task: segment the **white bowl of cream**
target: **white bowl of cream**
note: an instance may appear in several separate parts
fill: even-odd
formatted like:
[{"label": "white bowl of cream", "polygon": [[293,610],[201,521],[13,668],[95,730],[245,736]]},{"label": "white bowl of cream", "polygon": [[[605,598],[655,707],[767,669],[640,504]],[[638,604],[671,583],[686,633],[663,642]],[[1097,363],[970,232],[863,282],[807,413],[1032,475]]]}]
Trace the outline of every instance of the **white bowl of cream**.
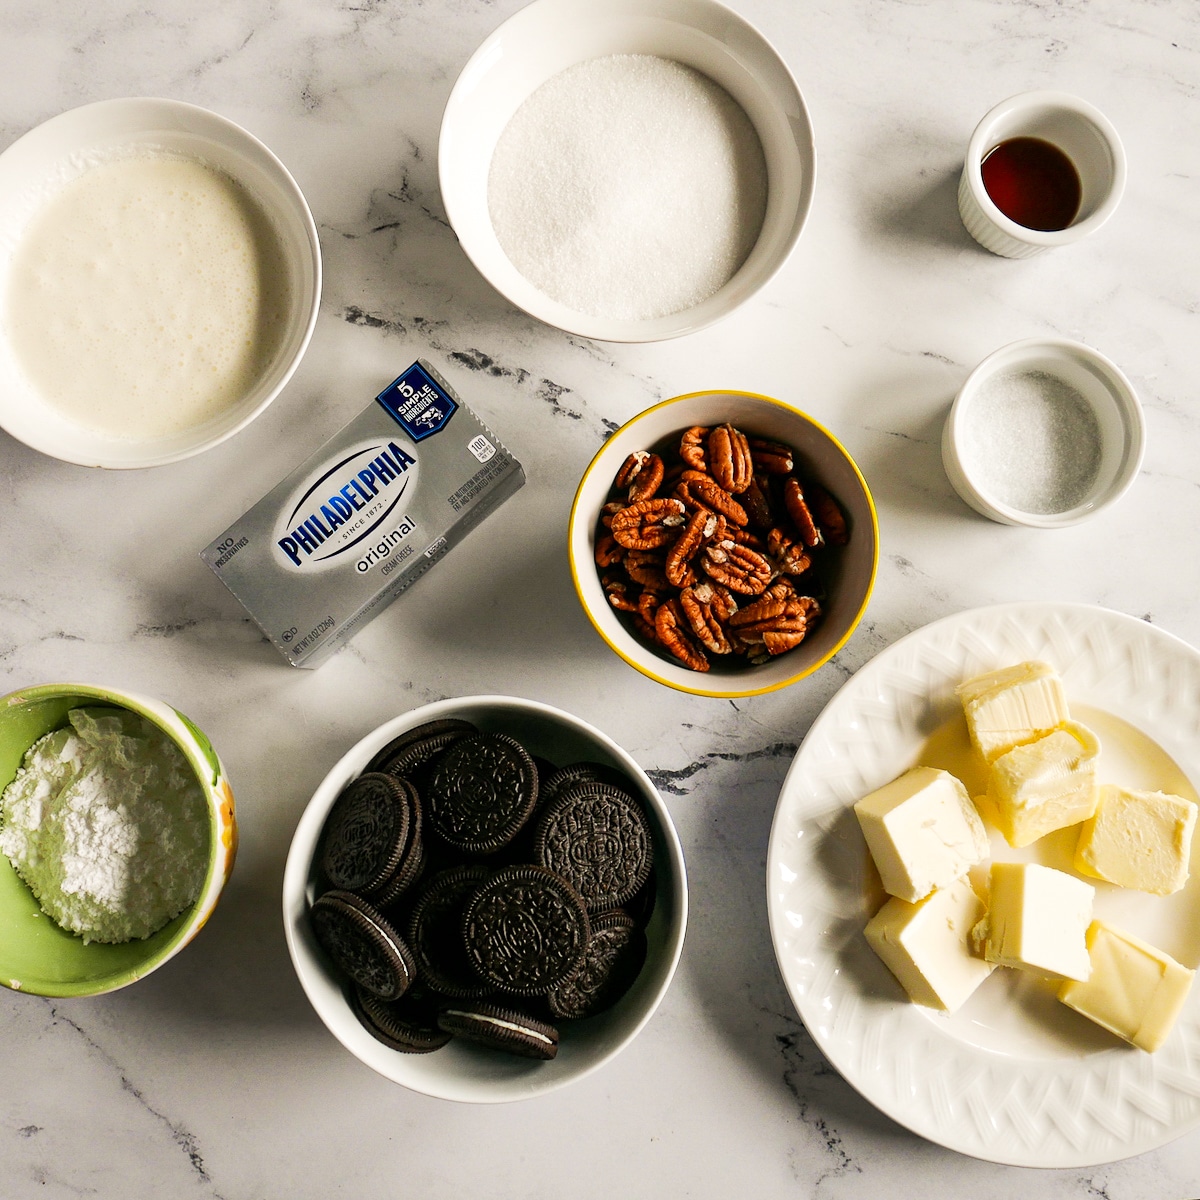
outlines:
[{"label": "white bowl of cream", "polygon": [[188,457],[222,442],[254,419],[281,391],[304,355],[315,324],[321,291],[320,249],[311,212],[291,174],[262,143],[234,123],[205,109],[169,99],[129,98],[94,103],[62,114],[33,129],[0,154],[0,426],[39,451],[77,464],[115,468],[151,467]]}]

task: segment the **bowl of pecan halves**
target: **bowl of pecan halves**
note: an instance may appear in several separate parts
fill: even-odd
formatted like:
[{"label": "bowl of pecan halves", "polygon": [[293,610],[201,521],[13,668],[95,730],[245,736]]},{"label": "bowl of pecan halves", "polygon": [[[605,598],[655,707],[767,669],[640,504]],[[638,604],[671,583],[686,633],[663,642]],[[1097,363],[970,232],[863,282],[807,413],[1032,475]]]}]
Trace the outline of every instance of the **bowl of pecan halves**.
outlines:
[{"label": "bowl of pecan halves", "polygon": [[878,524],[871,493],[857,465],[836,438],[808,415],[778,400],[749,392],[693,392],[661,403],[634,417],[607,440],[583,475],[570,516],[569,553],[577,595],[598,633],[617,654],[643,674],[677,690],[715,697],[747,696],[780,689],[820,668],[844,645],[866,610],[878,560]]}]

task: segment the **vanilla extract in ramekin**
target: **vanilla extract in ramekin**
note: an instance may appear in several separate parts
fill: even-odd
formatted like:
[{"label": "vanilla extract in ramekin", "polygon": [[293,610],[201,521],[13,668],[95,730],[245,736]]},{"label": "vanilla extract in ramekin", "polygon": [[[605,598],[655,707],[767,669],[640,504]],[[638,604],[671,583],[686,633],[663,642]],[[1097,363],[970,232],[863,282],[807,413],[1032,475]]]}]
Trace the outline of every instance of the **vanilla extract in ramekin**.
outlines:
[{"label": "vanilla extract in ramekin", "polygon": [[1054,529],[1081,522],[1116,501],[1131,485],[1141,466],[1145,436],[1143,412],[1129,381],[1111,361],[1081,343],[1057,339],[1031,339],[1006,346],[985,359],[968,377],[954,402],[943,431],[942,456],[947,475],[963,500],[982,515],[1001,523]]}]

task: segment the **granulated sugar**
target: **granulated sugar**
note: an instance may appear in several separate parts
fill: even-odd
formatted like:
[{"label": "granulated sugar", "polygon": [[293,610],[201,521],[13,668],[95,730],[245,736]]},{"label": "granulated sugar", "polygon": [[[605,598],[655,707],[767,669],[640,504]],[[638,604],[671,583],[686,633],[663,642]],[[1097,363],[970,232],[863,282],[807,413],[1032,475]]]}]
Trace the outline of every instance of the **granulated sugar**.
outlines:
[{"label": "granulated sugar", "polygon": [[208,823],[205,796],[181,751],[162,731],[139,715],[125,710],[95,708],[71,710],[68,726],[42,737],[26,754],[23,765],[0,798],[0,848],[32,890],[44,912],[65,929],[82,935],[84,941],[121,942],[150,935],[192,903],[200,893],[208,863]]},{"label": "granulated sugar", "polygon": [[1101,461],[1101,433],[1097,416],[1083,394],[1063,380],[1042,370],[995,376],[981,387],[971,406],[962,451],[964,468],[986,493],[1014,509],[1033,514],[1056,514],[1075,508],[1087,498],[1095,482]]},{"label": "granulated sugar", "polygon": [[762,228],[768,181],[762,147],[750,120],[729,94],[702,73],[674,61],[650,55],[615,55],[578,63],[541,85],[514,114],[498,141],[490,167],[488,193],[490,216],[499,242],[516,269],[544,294],[580,313],[605,318],[648,319],[690,309],[720,289],[746,260]]}]

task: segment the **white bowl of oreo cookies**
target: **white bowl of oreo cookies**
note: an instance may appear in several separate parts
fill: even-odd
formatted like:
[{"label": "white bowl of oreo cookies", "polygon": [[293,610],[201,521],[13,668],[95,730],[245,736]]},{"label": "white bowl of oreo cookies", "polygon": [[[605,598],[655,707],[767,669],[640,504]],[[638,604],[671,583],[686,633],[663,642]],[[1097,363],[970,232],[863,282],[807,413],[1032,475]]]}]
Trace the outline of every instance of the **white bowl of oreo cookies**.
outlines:
[{"label": "white bowl of oreo cookies", "polygon": [[478,696],[431,703],[385,723],[349,750],[322,781],[300,820],[288,855],[283,892],[285,934],[294,967],[313,1008],[343,1046],[378,1073],[415,1091],[454,1101],[489,1103],[533,1097],[585,1076],[618,1054],[645,1025],[666,993],[682,950],[687,912],[686,874],[680,843],[664,803],[647,775],[625,751],[587,722],[543,703],[510,697]]}]

